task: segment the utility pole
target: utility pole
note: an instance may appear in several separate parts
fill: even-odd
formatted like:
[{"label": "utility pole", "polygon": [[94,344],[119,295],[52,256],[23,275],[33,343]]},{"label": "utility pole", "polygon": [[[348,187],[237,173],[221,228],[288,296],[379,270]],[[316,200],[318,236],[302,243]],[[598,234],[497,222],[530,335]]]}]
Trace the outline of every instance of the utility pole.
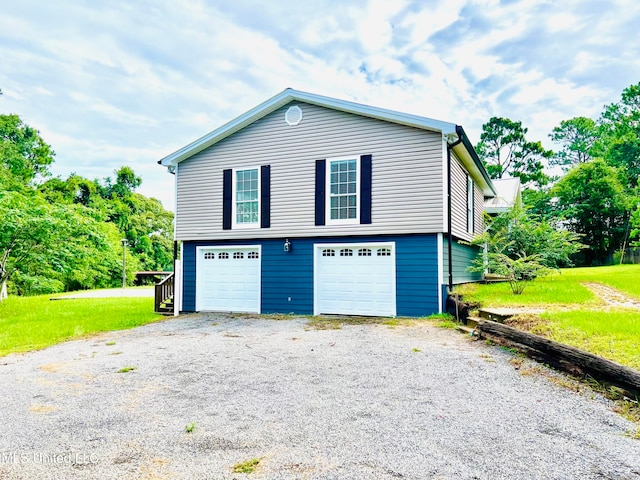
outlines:
[{"label": "utility pole", "polygon": [[122,288],[126,288],[126,247],[128,243],[127,239],[122,239],[121,242],[122,242],[123,250],[123,255],[122,259],[123,263],[122,284]]}]

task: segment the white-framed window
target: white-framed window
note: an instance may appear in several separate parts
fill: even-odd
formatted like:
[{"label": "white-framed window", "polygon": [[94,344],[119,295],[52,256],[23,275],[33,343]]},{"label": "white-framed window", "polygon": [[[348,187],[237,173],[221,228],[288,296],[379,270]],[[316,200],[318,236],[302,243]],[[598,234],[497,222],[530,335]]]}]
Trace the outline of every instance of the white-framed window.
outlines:
[{"label": "white-framed window", "polygon": [[474,233],[474,184],[472,179],[468,174],[467,177],[467,233]]},{"label": "white-framed window", "polygon": [[256,166],[255,168],[237,169],[233,169],[233,194],[232,211],[233,227],[239,228],[246,227],[260,227],[260,197],[261,193],[260,176],[260,169]]},{"label": "white-framed window", "polygon": [[359,219],[360,163],[360,157],[346,158],[327,159],[327,181],[326,189],[327,193],[326,198],[327,223],[358,223]]}]

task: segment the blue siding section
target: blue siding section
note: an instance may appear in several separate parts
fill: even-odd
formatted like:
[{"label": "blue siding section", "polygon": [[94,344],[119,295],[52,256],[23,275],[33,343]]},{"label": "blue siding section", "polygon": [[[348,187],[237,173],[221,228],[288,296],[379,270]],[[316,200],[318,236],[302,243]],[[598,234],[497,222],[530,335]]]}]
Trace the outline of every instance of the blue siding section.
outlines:
[{"label": "blue siding section", "polygon": [[397,315],[402,316],[409,316],[414,317],[428,315],[439,312],[438,300],[439,278],[438,280],[437,235],[427,236],[409,236],[396,239],[396,279],[397,301]]},{"label": "blue siding section", "polygon": [[[473,259],[477,257],[482,251],[481,247],[462,244],[454,239],[452,246],[453,284],[473,282],[482,280],[482,273],[478,272],[472,272],[468,271],[468,267],[472,265]],[[445,234],[443,237],[444,271],[443,283],[448,284],[448,242]]]},{"label": "blue siding section", "polygon": [[262,290],[261,313],[286,313],[313,314],[313,254],[312,243],[306,239],[302,240],[290,239],[292,246],[290,252],[283,252],[284,240],[264,240],[259,242],[262,246]]},{"label": "blue siding section", "polygon": [[262,280],[261,313],[282,313],[313,314],[313,263],[314,259],[313,244],[318,243],[351,243],[392,241],[396,243],[396,298],[398,315],[415,317],[427,315],[438,312],[438,291],[440,287],[437,265],[437,235],[417,235],[411,236],[322,237],[310,238],[290,238],[292,249],[287,253],[283,251],[284,240],[263,239],[234,241],[196,242],[183,242],[183,311],[195,311],[196,269],[196,246],[262,245]]}]

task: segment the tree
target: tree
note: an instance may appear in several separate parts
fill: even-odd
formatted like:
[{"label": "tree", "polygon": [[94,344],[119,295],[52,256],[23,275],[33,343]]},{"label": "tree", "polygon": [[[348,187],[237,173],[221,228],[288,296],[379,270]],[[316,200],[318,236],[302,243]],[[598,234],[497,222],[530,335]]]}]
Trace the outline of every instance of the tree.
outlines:
[{"label": "tree", "polygon": [[74,174],[70,175],[67,179],[53,178],[41,185],[39,189],[50,202],[82,205],[87,207],[86,213],[95,218],[115,225],[120,233],[120,238],[128,239],[129,249],[139,261],[140,267],[146,270],[166,270],[172,268],[173,254],[172,256],[173,214],[165,210],[159,200],[146,197],[133,191],[142,181],[131,168],[125,166],[115,171],[116,177],[115,183],[109,176],[102,184],[98,181],[90,181]]},{"label": "tree", "polygon": [[11,174],[26,184],[32,183],[39,177],[45,177],[50,175],[48,168],[53,161],[54,153],[50,146],[41,138],[38,131],[23,123],[17,115],[0,115],[0,165],[7,169]]},{"label": "tree", "polygon": [[486,247],[486,254],[475,259],[470,270],[480,272],[487,271],[508,278],[513,294],[521,294],[529,282],[540,276],[546,275],[555,269],[572,265],[571,256],[583,247],[579,240],[579,235],[563,229],[556,229],[548,222],[522,208],[516,207],[499,215],[490,221],[485,233],[475,238],[472,243]]},{"label": "tree", "polygon": [[553,142],[561,145],[560,151],[556,152],[550,160],[548,164],[561,166],[565,171],[576,165],[585,163],[591,159],[592,150],[597,138],[596,122],[590,118],[584,117],[576,117],[571,119],[561,121],[560,125],[554,128],[550,137]]},{"label": "tree", "polygon": [[557,207],[560,214],[565,220],[567,229],[582,235],[583,241],[589,248],[584,251],[586,264],[595,265],[610,263],[614,250],[621,246],[626,236],[626,223],[628,219],[627,207],[628,199],[623,184],[620,179],[621,175],[619,170],[598,159],[575,167],[553,187],[552,192],[557,198]]},{"label": "tree", "polygon": [[[38,294],[69,290],[115,286],[119,284],[122,270],[120,241],[121,235],[113,224],[103,222],[88,215],[87,209],[80,205],[50,205],[38,191],[32,191],[26,194],[13,191],[5,191],[0,194],[0,209],[3,227],[0,231],[0,289],[3,293],[2,298],[7,295],[7,283],[11,278],[13,291],[22,294]],[[129,262],[135,269],[139,263],[133,258]]]},{"label": "tree", "polygon": [[553,152],[545,149],[540,142],[532,142],[525,139],[528,129],[523,127],[521,122],[515,122],[507,118],[497,117],[492,117],[488,123],[483,124],[483,131],[476,149],[480,158],[484,163],[491,178],[497,179],[507,177],[519,177],[523,184],[534,184],[540,186],[548,183],[548,178],[543,171],[544,167],[543,162],[552,156]]},{"label": "tree", "polygon": [[60,225],[58,219],[53,216],[51,206],[36,195],[28,196],[17,192],[5,191],[0,194],[0,212],[2,212],[2,229],[0,229],[0,293],[0,301],[7,296],[7,281],[15,272],[31,263],[47,263],[45,257],[51,247],[66,239],[60,237],[60,233],[65,231],[65,225]]},{"label": "tree", "polygon": [[522,208],[515,207],[492,219],[484,234],[475,238],[472,243],[486,246],[486,255],[475,259],[471,270],[481,272],[485,270],[507,278],[514,294],[521,294],[528,283],[539,276],[543,276],[560,267],[571,265],[571,256],[584,246],[579,242],[579,236],[564,229],[556,229],[548,222]]},{"label": "tree", "polygon": [[599,138],[594,148],[596,153],[604,159],[608,164],[621,169],[624,175],[624,184],[630,188],[638,186],[638,179],[640,175],[640,83],[627,87],[622,93],[621,100],[617,103],[606,106],[598,122],[598,128]]}]

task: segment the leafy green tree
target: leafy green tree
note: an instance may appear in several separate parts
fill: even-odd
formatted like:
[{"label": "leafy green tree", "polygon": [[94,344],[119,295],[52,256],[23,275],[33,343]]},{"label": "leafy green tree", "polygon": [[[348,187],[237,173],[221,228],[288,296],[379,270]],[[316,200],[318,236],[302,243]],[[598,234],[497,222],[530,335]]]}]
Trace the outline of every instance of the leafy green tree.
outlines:
[{"label": "leafy green tree", "polygon": [[50,146],[41,138],[38,131],[23,123],[17,115],[0,115],[0,165],[7,169],[16,178],[27,184],[32,183],[39,178],[49,176],[49,165],[53,162],[54,153]]},{"label": "leafy green tree", "polygon": [[560,125],[555,127],[550,135],[551,140],[557,144],[561,145],[561,149],[554,154],[549,161],[550,166],[557,165],[562,167],[565,171],[576,165],[584,163],[591,160],[593,147],[598,137],[595,121],[590,118],[584,117],[576,117],[571,119],[561,121]]},{"label": "leafy green tree", "polygon": [[553,223],[557,220],[557,212],[554,204],[554,200],[549,187],[544,187],[539,189],[525,189],[522,193],[522,204],[526,207],[529,214],[537,216],[540,218]]},{"label": "leafy green tree", "polygon": [[493,117],[487,123],[483,124],[483,131],[476,149],[480,157],[484,163],[491,178],[519,177],[523,184],[545,185],[549,180],[544,171],[544,162],[552,156],[554,152],[544,149],[540,141],[534,142],[526,140],[528,129],[523,127],[521,122],[516,122],[507,118]]},{"label": "leafy green tree", "polygon": [[96,180],[90,181],[74,174],[66,180],[52,178],[40,186],[40,190],[51,202],[82,205],[88,208],[87,213],[95,218],[115,225],[120,233],[120,238],[126,238],[129,246],[128,251],[132,252],[139,263],[140,268],[146,270],[166,270],[172,268],[173,256],[173,213],[165,210],[157,199],[148,198],[133,191],[141,184],[141,180],[130,167],[125,166],[115,171],[115,182],[109,177],[102,183]]},{"label": "leafy green tree", "polygon": [[640,175],[640,83],[627,87],[623,92],[619,102],[606,106],[598,122],[598,129],[599,137],[594,148],[597,155],[605,159],[608,164],[621,169],[624,174],[624,184],[630,188],[638,186],[638,179]]},{"label": "leafy green tree", "polygon": [[[57,291],[116,286],[120,284],[122,267],[121,258],[120,234],[115,226],[96,219],[88,215],[85,207],[78,205],[51,205],[36,190],[25,194],[13,191],[5,191],[0,194],[0,209],[2,216],[3,227],[0,231],[0,283],[4,298],[7,293],[7,282],[11,279],[14,293],[25,294],[53,293]],[[137,268],[137,259],[131,257],[129,261],[132,268]]]},{"label": "leafy green tree", "polygon": [[565,220],[566,228],[581,235],[588,248],[584,250],[585,264],[597,265],[610,263],[614,250],[621,246],[626,236],[626,227],[628,215],[628,199],[619,170],[598,159],[575,167],[553,187],[552,193],[557,199],[558,212]]},{"label": "leafy green tree", "polygon": [[53,152],[34,129],[26,125],[15,115],[0,115],[0,300],[9,293],[28,294],[52,293],[57,291],[118,286],[122,280],[122,238],[128,238],[131,247],[126,250],[129,281],[133,279],[133,272],[142,268],[165,269],[171,266],[172,255],[171,240],[173,215],[163,209],[159,201],[147,198],[133,191],[142,181],[130,167],[123,167],[116,171],[115,180],[107,179],[102,183],[72,174],[66,179],[50,178],[41,183],[43,177],[50,176],[48,168],[53,160]]},{"label": "leafy green tree", "polygon": [[529,212],[523,208],[515,207],[490,220],[486,231],[471,242],[486,248],[486,255],[475,258],[471,271],[482,272],[486,271],[506,278],[509,282],[513,293],[518,294],[522,293],[530,281],[540,276],[546,275],[558,268],[572,265],[571,256],[584,247],[579,240],[579,235],[561,228],[555,228],[552,224]]},{"label": "leafy green tree", "polygon": [[629,203],[631,211],[630,226],[631,229],[630,234],[630,238],[632,241],[631,246],[636,247],[636,248],[640,247],[640,186],[635,189],[634,195],[630,198]]}]

